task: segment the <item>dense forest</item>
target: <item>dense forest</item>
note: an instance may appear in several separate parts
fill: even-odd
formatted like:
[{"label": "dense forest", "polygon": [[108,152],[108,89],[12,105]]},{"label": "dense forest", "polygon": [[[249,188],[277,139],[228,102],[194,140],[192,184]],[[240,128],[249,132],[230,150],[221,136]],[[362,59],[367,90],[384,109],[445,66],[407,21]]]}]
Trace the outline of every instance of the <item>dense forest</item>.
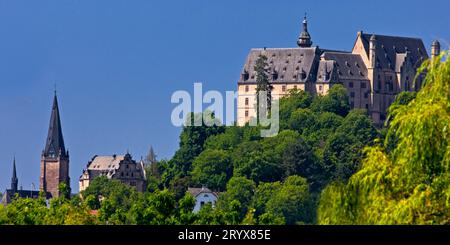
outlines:
[{"label": "dense forest", "polygon": [[[102,177],[97,178],[81,195],[51,199],[48,205],[44,199],[17,199],[6,207],[0,205],[0,224],[262,224],[450,224],[450,106],[450,62],[444,52],[439,58],[424,63],[419,73],[427,72],[423,86],[418,93],[401,92],[389,109],[389,116],[383,128],[376,128],[365,110],[350,110],[349,100],[346,89],[340,85],[334,85],[326,96],[315,96],[299,90],[291,90],[289,96],[280,99],[280,132],[276,137],[260,138],[260,128],[247,126],[184,126],[180,136],[180,145],[172,159],[157,161],[147,168],[147,192],[141,193],[119,182]],[[194,197],[187,193],[187,188],[205,186],[220,193],[217,206],[206,205],[197,213],[192,212],[195,202]],[[60,185],[61,192],[68,191],[66,186]],[[191,115],[192,120],[202,115]]]}]

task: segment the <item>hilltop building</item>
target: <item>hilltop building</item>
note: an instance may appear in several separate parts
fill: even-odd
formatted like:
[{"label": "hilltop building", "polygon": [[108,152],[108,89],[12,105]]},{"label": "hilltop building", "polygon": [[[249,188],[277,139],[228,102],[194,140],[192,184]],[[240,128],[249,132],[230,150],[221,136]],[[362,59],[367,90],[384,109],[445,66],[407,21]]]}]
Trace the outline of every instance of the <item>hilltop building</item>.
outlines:
[{"label": "hilltop building", "polygon": [[[312,46],[311,36],[308,31],[308,24],[306,16],[303,21],[303,29],[297,41],[298,47],[290,48],[273,48],[251,49],[244,64],[238,84],[238,98],[237,119],[238,125],[243,125],[256,115],[256,74],[254,67],[259,55],[265,55],[268,59],[269,78],[272,88],[272,99],[276,100],[288,94],[290,89],[297,89],[307,91],[314,95],[325,95],[334,84],[341,84],[345,86],[348,92],[351,108],[359,108],[366,109],[376,124],[381,125],[386,118],[387,109],[394,100],[395,96],[402,91],[416,91],[420,89],[424,74],[415,79],[416,72],[424,60],[428,59],[428,54],[421,39],[417,38],[390,36],[358,32],[351,52],[323,49],[318,46]],[[431,53],[434,57],[440,53],[440,45],[438,41],[433,41]]]},{"label": "hilltop building", "polygon": [[80,192],[86,189],[94,178],[100,176],[105,176],[109,179],[116,179],[124,183],[134,187],[140,192],[144,192],[146,188],[146,175],[143,161],[137,162],[132,159],[131,155],[128,153],[124,155],[100,156],[94,156],[83,171],[79,179],[79,188]]}]

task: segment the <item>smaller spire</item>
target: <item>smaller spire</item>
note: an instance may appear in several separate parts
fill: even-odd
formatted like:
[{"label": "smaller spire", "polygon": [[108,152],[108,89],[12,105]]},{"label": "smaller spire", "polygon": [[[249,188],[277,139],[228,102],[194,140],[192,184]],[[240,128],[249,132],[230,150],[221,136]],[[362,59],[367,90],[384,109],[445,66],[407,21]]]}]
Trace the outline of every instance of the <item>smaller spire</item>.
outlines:
[{"label": "smaller spire", "polygon": [[307,24],[307,15],[305,12],[304,18],[302,24],[303,28],[301,33],[297,41],[297,45],[300,47],[311,47],[312,45],[311,37],[308,31]]},{"label": "smaller spire", "polygon": [[18,180],[16,172],[16,160],[14,155],[13,164],[13,171],[11,181],[11,189],[13,192],[17,192],[18,182]]}]

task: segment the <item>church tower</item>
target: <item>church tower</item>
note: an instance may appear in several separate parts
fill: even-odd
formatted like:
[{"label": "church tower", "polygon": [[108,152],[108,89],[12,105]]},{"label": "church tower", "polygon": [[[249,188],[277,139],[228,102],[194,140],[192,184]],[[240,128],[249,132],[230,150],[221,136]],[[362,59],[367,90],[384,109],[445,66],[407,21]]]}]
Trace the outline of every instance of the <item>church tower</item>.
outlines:
[{"label": "church tower", "polygon": [[17,192],[18,188],[18,180],[16,172],[16,163],[15,158],[14,156],[13,165],[13,171],[11,181],[11,189],[14,193]]},{"label": "church tower", "polygon": [[65,148],[61,125],[60,117],[56,92],[55,92],[48,133],[45,148],[41,156],[41,161],[40,190],[45,192],[51,194],[51,197],[59,197],[60,193],[58,187],[60,183],[66,183],[70,190],[69,163],[69,152]]}]

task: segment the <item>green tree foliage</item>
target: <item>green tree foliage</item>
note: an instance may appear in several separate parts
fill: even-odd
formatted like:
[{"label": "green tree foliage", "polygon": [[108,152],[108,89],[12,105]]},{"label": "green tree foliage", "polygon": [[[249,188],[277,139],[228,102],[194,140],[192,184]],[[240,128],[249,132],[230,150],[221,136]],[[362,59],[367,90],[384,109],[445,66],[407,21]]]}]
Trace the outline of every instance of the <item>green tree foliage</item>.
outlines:
[{"label": "green tree foliage", "polygon": [[[254,69],[256,73],[256,80],[257,84],[256,91],[256,98],[257,102],[256,106],[257,110],[257,117],[259,117],[259,113],[261,110],[265,110],[269,113],[271,106],[271,86],[269,82],[268,72],[267,68],[268,66],[267,61],[267,57],[263,55],[260,55],[256,61]],[[261,93],[262,92],[266,92],[267,96],[267,100],[263,102],[259,101],[259,97]]]},{"label": "green tree foliage", "polygon": [[257,141],[242,142],[232,153],[232,160],[234,168],[234,176],[243,176],[252,180],[256,182],[263,181],[272,181],[277,180],[281,178],[281,168],[273,158],[270,152],[264,151],[263,147],[261,143]]},{"label": "green tree foliage", "polygon": [[223,150],[208,150],[210,149],[204,151],[194,160],[193,165],[192,177],[194,182],[195,183],[200,186],[205,186],[214,190],[221,191],[225,189],[228,179],[231,178],[232,172],[231,159],[229,155]]},{"label": "green tree foliage", "polygon": [[361,170],[352,176],[347,183],[333,183],[324,190],[321,197],[318,215],[318,221],[322,224],[450,224],[450,134],[448,128],[450,124],[450,61],[447,53],[444,57],[439,57],[431,62],[425,62],[418,74],[426,69],[427,73],[422,89],[417,93],[416,98],[406,103],[396,105],[389,112],[392,119],[389,124],[388,133],[393,135],[398,139],[390,153],[386,149],[386,144],[368,147],[365,149],[366,155]]},{"label": "green tree foliage", "polygon": [[362,149],[367,145],[372,143],[378,134],[370,118],[365,113],[363,110],[352,110],[346,117],[341,125],[336,130],[336,131],[326,142],[323,155],[324,167],[331,179],[346,180],[359,169],[363,155],[362,154]]},{"label": "green tree foliage", "polygon": [[331,87],[327,95],[323,96],[319,96],[315,97],[311,106],[314,111],[323,112],[331,112],[344,117],[346,116],[350,109],[349,98],[346,90],[343,85],[338,84]]},{"label": "green tree foliage", "polygon": [[284,217],[286,224],[307,223],[312,223],[314,216],[313,204],[306,179],[294,175],[287,178],[279,190],[275,192],[273,196],[268,201],[266,205],[266,212]]},{"label": "green tree foliage", "polygon": [[226,191],[219,196],[218,205],[221,209],[230,213],[234,212],[238,212],[240,218],[243,218],[247,211],[254,193],[256,187],[254,182],[244,177],[234,177],[229,180],[226,187]]}]

